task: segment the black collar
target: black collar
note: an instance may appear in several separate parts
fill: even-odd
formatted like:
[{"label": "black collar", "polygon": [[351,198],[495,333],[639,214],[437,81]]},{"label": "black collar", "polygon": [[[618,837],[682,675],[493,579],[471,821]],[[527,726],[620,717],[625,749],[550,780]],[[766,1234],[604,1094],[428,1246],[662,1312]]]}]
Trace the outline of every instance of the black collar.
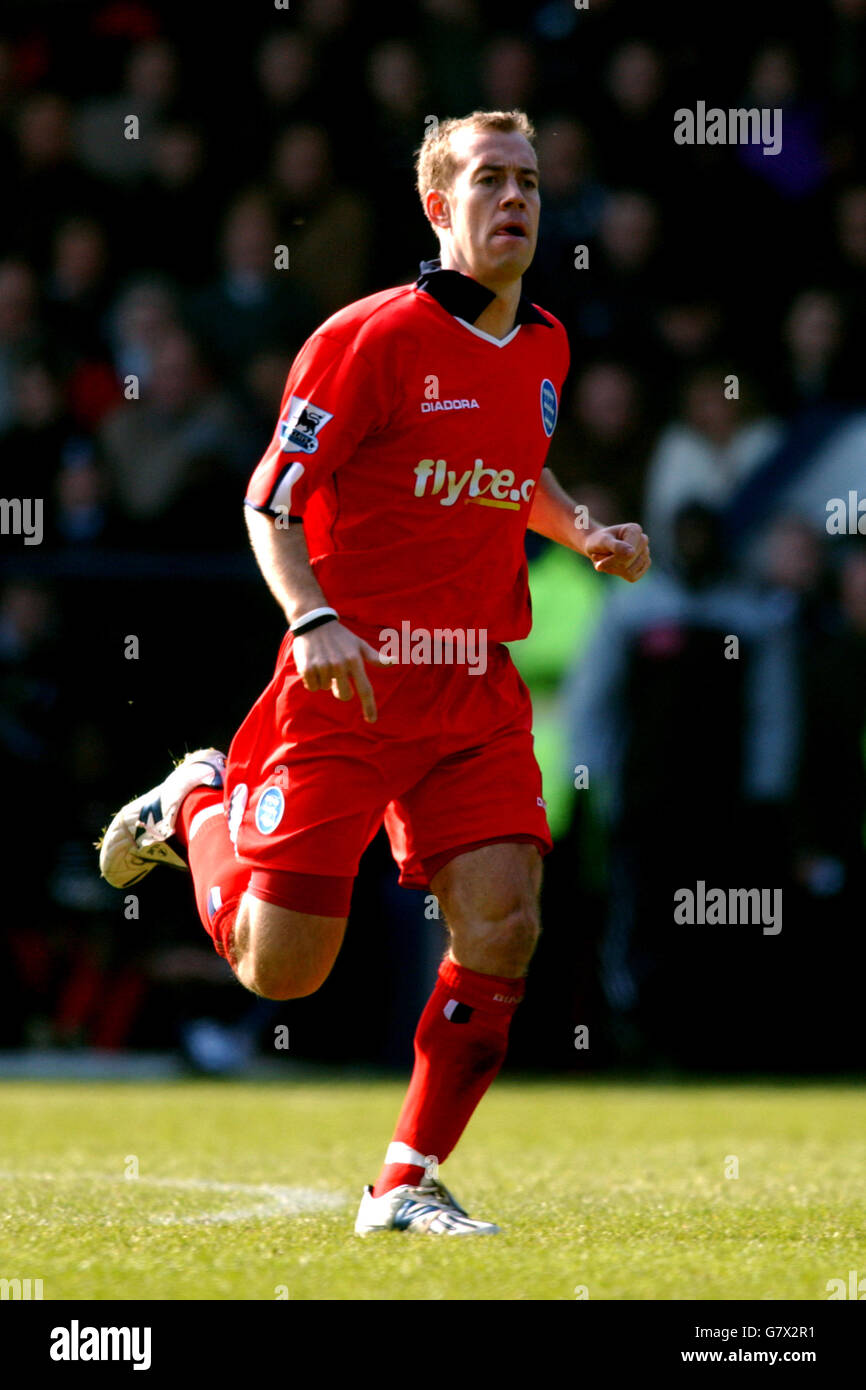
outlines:
[{"label": "black collar", "polygon": [[[458,271],[443,269],[439,258],[420,262],[420,274],[415,287],[429,293],[447,312],[472,324],[496,297],[494,293],[470,277]],[[529,323],[550,326],[550,322],[534,306],[526,295],[522,294],[516,311],[515,324]]]}]

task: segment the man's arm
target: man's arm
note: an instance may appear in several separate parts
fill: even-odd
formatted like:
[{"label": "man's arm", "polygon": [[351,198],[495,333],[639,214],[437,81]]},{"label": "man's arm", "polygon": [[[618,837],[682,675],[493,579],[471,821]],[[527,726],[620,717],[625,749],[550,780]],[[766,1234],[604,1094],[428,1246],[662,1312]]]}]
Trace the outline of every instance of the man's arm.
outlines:
[{"label": "man's arm", "polygon": [[559,484],[549,468],[544,468],[534,494],[528,524],[529,528],[551,540],[585,556],[599,572],[615,574],[633,583],[651,566],[648,538],[637,523],[626,523],[610,527],[603,527],[591,518],[586,508],[576,504]]},{"label": "man's arm", "polygon": [[[375,722],[377,715],[373,691],[364,668],[364,661],[380,665],[388,664],[375,649],[337,621],[331,621],[293,639],[293,652],[297,670],[308,690],[330,690],[338,698],[346,701],[353,697],[353,682],[360,700],[365,721]],[[245,507],[245,514],[252,548],[265,581],[284,613],[289,625],[313,609],[330,606],[313,573],[302,525],[297,522],[278,527],[270,515]]]}]

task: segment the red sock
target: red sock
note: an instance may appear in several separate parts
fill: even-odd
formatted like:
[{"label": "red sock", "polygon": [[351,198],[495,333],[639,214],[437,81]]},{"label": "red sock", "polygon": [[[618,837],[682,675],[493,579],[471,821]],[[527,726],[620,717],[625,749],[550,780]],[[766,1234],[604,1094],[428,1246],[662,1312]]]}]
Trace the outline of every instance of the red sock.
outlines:
[{"label": "red sock", "polygon": [[441,1164],[454,1148],[480,1100],[498,1072],[506,1054],[510,1021],[524,993],[526,981],[476,973],[446,957],[440,968],[437,983],[421,1017],[415,1036],[415,1064],[409,1088],[383,1168],[373,1189],[376,1197],[405,1182],[416,1186],[425,1172],[425,1158],[434,1157]]},{"label": "red sock", "polygon": [[248,885],[250,873],[236,858],[223,808],[223,790],[203,786],[195,788],[184,798],[177,819],[177,837],[185,847],[193,880],[197,907],[202,923],[212,939],[217,952],[231,962],[230,939],[238,904]]}]

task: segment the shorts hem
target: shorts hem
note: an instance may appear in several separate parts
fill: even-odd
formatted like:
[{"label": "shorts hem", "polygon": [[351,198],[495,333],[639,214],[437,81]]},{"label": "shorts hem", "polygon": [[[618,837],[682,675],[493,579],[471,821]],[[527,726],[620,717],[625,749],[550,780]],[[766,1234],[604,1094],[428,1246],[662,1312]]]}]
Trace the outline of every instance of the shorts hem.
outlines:
[{"label": "shorts hem", "polygon": [[402,887],[417,889],[422,891],[429,890],[431,880],[446,864],[459,855],[494,844],[503,843],[529,843],[535,845],[542,857],[546,856],[553,848],[553,841],[533,832],[504,832],[483,839],[454,845],[426,856],[416,862],[418,867],[410,870],[406,875],[401,868],[399,882]]}]

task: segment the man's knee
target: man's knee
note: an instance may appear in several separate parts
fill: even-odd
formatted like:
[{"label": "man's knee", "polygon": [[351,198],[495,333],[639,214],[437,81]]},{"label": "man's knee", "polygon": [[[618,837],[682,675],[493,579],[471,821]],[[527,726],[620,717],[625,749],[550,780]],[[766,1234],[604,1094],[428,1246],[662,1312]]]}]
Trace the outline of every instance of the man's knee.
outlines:
[{"label": "man's knee", "polygon": [[518,978],[526,972],[540,934],[538,901],[541,876],[541,858],[536,847],[510,843],[497,843],[455,858],[440,871],[431,884],[432,890],[440,896],[451,935],[453,955],[461,964],[484,973]]},{"label": "man's knee", "polygon": [[328,970],[300,974],[289,953],[282,954],[269,951],[265,952],[250,952],[239,958],[236,973],[241,983],[252,992],[267,999],[284,1001],[306,997],[316,992],[327,977]]},{"label": "man's knee", "polygon": [[297,912],[255,899],[247,895],[242,901],[233,932],[233,966],[240,982],[253,992],[263,997],[276,1000],[298,999],[314,994],[327,978],[339,950],[345,928],[345,919],[321,917]]},{"label": "man's knee", "polygon": [[477,934],[483,939],[488,948],[505,957],[528,964],[536,947],[541,931],[538,911],[534,902],[527,900],[519,900],[497,913],[489,915],[478,924]]},{"label": "man's knee", "polygon": [[495,906],[468,920],[450,921],[453,954],[461,964],[481,972],[511,978],[518,978],[525,974],[535,950],[541,931],[537,906],[531,899],[518,898]]}]

